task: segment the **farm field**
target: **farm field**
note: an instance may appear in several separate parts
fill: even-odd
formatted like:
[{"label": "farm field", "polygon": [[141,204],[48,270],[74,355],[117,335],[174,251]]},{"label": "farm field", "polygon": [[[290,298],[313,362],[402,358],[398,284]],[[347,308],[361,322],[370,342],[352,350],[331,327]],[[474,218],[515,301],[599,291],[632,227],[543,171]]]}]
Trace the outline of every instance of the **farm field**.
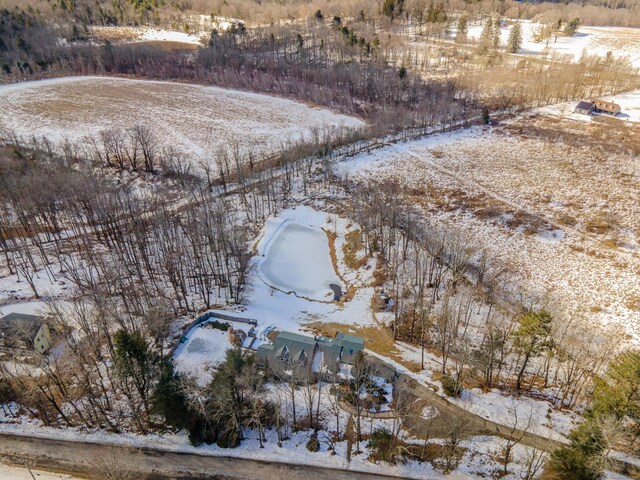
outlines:
[{"label": "farm field", "polygon": [[246,153],[255,155],[272,153],[288,140],[295,141],[309,136],[311,131],[343,127],[356,128],[365,124],[358,119],[307,106],[301,103],[275,97],[211,87],[163,82],[94,77],[71,77],[61,79],[32,82],[0,87],[0,131],[13,132],[20,137],[45,137],[59,146],[66,140],[73,142],[89,142],[91,138],[98,140],[101,131],[115,128],[126,129],[140,124],[150,128],[163,147],[174,147],[184,154],[185,161],[191,161],[195,171],[206,166],[216,166],[214,158],[220,149],[238,147]]},{"label": "farm field", "polygon": [[[616,134],[633,139],[637,126],[618,132],[605,126],[534,116],[520,119],[496,128],[478,128],[392,146],[348,160],[335,168],[355,180],[370,182],[396,181],[403,194],[424,216],[425,222],[438,228],[452,229],[464,237],[476,252],[485,251],[508,269],[510,291],[530,292],[528,302],[551,306],[555,311],[595,325],[608,325],[616,334],[633,343],[640,341],[638,326],[640,322],[640,219],[637,208],[640,201],[640,165],[633,154],[613,153],[610,149]],[[588,137],[599,138],[601,144],[587,141]],[[558,135],[558,122],[562,122],[564,133]]]}]

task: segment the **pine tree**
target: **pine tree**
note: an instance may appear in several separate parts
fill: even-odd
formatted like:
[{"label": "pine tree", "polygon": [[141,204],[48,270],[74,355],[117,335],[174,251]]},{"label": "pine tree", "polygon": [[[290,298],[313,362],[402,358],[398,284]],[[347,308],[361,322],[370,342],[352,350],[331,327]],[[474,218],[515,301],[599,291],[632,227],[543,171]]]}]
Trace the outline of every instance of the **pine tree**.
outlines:
[{"label": "pine tree", "polygon": [[458,19],[457,28],[456,38],[455,39],[457,43],[462,43],[466,42],[468,30],[468,22],[467,17],[464,15]]},{"label": "pine tree", "polygon": [[580,24],[580,19],[578,18],[574,18],[566,24],[564,31],[567,35],[573,35],[577,30]]},{"label": "pine tree", "polygon": [[508,49],[509,53],[517,53],[520,49],[522,45],[522,28],[520,22],[516,22],[513,27],[509,35],[508,44]]},{"label": "pine tree", "polygon": [[495,18],[494,22],[493,31],[492,45],[494,49],[498,49],[500,47],[501,43],[501,32],[500,25],[501,27],[501,22],[500,18]]},{"label": "pine tree", "polygon": [[521,366],[516,379],[516,390],[520,391],[523,376],[530,360],[538,356],[549,346],[548,342],[548,338],[551,332],[552,315],[544,309],[539,311],[529,311],[523,314],[518,321],[518,328],[513,332],[514,342],[514,349],[521,359]]},{"label": "pine tree", "polygon": [[486,53],[489,49],[491,45],[493,36],[494,27],[492,18],[488,18],[485,23],[480,37],[480,53]]}]

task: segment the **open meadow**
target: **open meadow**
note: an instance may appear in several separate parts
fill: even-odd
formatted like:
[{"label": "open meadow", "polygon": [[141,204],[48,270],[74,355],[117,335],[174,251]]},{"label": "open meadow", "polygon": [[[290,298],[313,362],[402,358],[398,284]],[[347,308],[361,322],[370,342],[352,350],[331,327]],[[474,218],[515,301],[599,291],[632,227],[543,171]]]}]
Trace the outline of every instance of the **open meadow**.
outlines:
[{"label": "open meadow", "polygon": [[[337,167],[339,172],[353,180],[395,185],[421,215],[428,225],[458,232],[477,253],[482,251],[508,271],[512,301],[550,306],[557,312],[595,326],[609,325],[616,334],[635,343],[639,342],[640,306],[640,215],[640,165],[637,160],[638,126],[633,123],[588,123],[542,113],[537,115],[522,117],[493,128],[481,127],[392,146],[348,160]],[[528,298],[516,298],[526,291]]]}]

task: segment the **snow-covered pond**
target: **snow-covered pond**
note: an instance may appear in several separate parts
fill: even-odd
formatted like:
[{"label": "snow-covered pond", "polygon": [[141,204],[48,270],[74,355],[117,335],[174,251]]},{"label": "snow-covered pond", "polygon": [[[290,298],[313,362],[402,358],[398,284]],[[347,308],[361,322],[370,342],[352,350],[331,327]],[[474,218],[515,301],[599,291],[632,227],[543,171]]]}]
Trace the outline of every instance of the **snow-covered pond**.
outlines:
[{"label": "snow-covered pond", "polygon": [[342,285],[335,272],[331,260],[328,237],[322,230],[313,228],[290,222],[285,222],[278,230],[264,253],[266,258],[259,267],[264,281],[271,286],[285,292],[292,292],[301,297],[316,300],[332,300],[334,295],[330,285]]}]

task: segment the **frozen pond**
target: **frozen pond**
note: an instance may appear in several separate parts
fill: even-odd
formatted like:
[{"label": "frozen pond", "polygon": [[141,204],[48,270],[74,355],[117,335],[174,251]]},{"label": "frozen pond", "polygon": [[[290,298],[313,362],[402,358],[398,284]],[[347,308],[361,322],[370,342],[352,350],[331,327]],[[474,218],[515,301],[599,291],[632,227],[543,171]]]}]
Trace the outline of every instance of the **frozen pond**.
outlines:
[{"label": "frozen pond", "polygon": [[286,292],[293,292],[298,296],[316,300],[333,300],[334,294],[330,285],[342,285],[335,272],[331,261],[328,238],[323,231],[294,223],[287,223],[278,231],[272,243],[267,250],[265,260],[260,267],[263,279],[273,287]]}]

